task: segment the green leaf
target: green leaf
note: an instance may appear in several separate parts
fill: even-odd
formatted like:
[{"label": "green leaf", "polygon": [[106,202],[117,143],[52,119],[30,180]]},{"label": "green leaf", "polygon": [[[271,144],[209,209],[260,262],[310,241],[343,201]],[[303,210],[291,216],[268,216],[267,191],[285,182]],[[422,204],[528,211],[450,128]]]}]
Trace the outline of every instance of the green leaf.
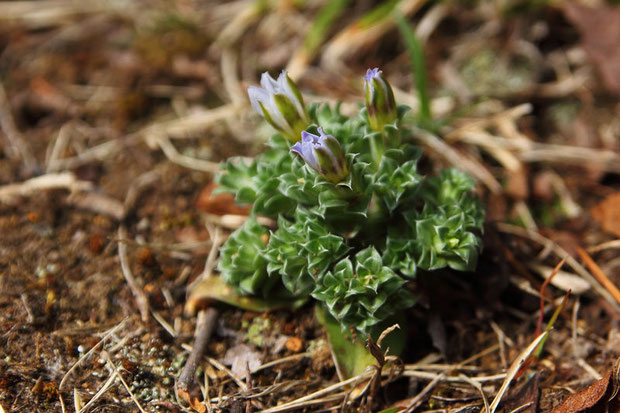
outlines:
[{"label": "green leaf", "polygon": [[335,265],[333,270],[325,274],[323,278],[317,280],[316,286],[312,294],[315,299],[324,302],[331,315],[339,321],[343,329],[353,329],[363,336],[369,334],[373,328],[386,319],[401,310],[411,307],[415,301],[410,292],[403,287],[405,281],[388,267],[384,266],[380,255],[373,246],[358,252],[355,256],[355,266],[350,258],[344,258]]},{"label": "green leaf", "polygon": [[369,366],[376,364],[375,359],[360,341],[351,339],[351,335],[343,333],[340,322],[335,319],[323,307],[319,302],[315,307],[315,311],[318,322],[326,328],[327,336],[337,369],[343,379],[354,377],[360,374]]},{"label": "green leaf", "polygon": [[197,284],[190,294],[185,307],[187,312],[193,313],[195,308],[202,302],[218,301],[242,309],[261,313],[267,311],[286,308],[297,309],[307,302],[307,298],[289,299],[272,297],[268,299],[247,296],[239,294],[231,285],[218,276],[212,276]]},{"label": "green leaf", "polygon": [[342,13],[346,8],[350,0],[334,0],[325,3],[317,15],[312,24],[311,28],[306,36],[303,46],[309,61],[314,56],[317,50],[324,40],[333,23]]},{"label": "green leaf", "polygon": [[411,66],[420,102],[420,109],[419,116],[421,124],[426,127],[430,126],[432,121],[431,109],[427,83],[426,65],[423,47],[415,34],[406,18],[400,12],[395,12],[394,17],[398,26],[399,30],[404,41],[409,55]]},{"label": "green leaf", "polygon": [[330,232],[329,226],[324,223],[317,213],[299,206],[292,222],[282,217],[278,220],[278,230],[272,234],[264,254],[265,258],[268,262],[267,269],[270,274],[281,276],[284,285],[293,295],[306,296],[314,289],[316,280],[321,278],[331,265],[345,255],[349,249],[343,238]]},{"label": "green leaf", "polygon": [[267,261],[262,257],[269,238],[268,231],[256,221],[255,217],[251,216],[242,227],[232,233],[220,250],[221,259],[219,267],[223,279],[243,294],[260,294],[267,296],[279,281],[277,277],[270,277],[267,272]]}]

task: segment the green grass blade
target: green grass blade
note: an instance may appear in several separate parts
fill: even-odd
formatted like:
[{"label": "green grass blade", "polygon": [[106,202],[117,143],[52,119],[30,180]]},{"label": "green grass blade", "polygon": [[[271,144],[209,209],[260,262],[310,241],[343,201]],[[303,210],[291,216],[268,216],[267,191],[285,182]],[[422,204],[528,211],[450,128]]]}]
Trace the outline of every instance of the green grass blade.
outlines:
[{"label": "green grass blade", "polygon": [[310,58],[313,57],[317,50],[323,42],[332,24],[342,13],[349,3],[349,0],[335,0],[331,1],[327,1],[318,13],[304,41],[304,49],[306,53]]},{"label": "green grass blade", "polygon": [[404,41],[410,58],[411,66],[420,102],[419,119],[423,126],[427,127],[431,124],[432,118],[430,106],[430,101],[428,93],[425,58],[423,48],[419,40],[410,26],[406,18],[400,12],[395,12],[394,17],[398,26],[401,35]]}]

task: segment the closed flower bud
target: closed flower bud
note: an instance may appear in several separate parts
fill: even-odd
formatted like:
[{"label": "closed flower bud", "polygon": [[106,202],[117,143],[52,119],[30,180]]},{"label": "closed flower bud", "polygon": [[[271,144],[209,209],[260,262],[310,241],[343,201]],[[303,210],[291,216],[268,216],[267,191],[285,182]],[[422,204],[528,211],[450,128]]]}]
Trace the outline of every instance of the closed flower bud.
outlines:
[{"label": "closed flower bud", "polygon": [[301,93],[284,70],[280,75],[276,81],[266,72],[261,75],[261,87],[251,85],[248,89],[248,94],[253,108],[271,124],[274,128],[283,133],[286,138],[293,142],[298,142],[301,136],[301,132],[310,124]]},{"label": "closed flower bud", "polygon": [[335,184],[341,181],[347,177],[349,173],[347,163],[342,148],[337,140],[333,136],[325,134],[320,126],[318,129],[319,135],[315,135],[305,131],[301,132],[301,141],[291,147],[291,151],[299,156],[312,168],[322,175],[329,181]]},{"label": "closed flower bud", "polygon": [[369,122],[372,129],[379,132],[383,131],[384,125],[393,123],[397,117],[396,105],[392,88],[383,75],[381,70],[376,69],[368,69],[364,79],[365,104],[367,109]]}]

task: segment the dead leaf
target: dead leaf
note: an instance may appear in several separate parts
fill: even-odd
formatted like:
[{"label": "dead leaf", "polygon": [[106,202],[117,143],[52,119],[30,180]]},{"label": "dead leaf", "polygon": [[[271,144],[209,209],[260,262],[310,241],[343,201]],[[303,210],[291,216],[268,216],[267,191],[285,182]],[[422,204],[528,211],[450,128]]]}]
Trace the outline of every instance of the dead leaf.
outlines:
[{"label": "dead leaf", "polygon": [[614,368],[609,371],[603,378],[594,383],[577,393],[573,394],[568,397],[559,405],[553,409],[550,413],[576,413],[580,412],[589,413],[596,413],[600,412],[613,413],[620,413],[620,402],[617,390],[619,385],[620,359],[618,359],[615,364]]},{"label": "dead leaf", "polygon": [[250,206],[240,206],[236,203],[232,194],[227,193],[217,194],[213,194],[213,190],[217,187],[217,183],[211,182],[200,193],[196,201],[197,208],[207,213],[221,216],[229,214],[236,215],[248,215],[251,208]]},{"label": "dead leaf", "polygon": [[186,390],[177,389],[177,394],[187,403],[192,407],[192,409],[200,413],[204,413],[207,409],[205,405],[200,401],[198,397],[190,395]]},{"label": "dead leaf", "polygon": [[251,372],[258,368],[262,363],[262,355],[245,344],[239,344],[227,350],[227,351],[222,362],[227,365],[231,365],[231,370],[237,377],[246,377]]},{"label": "dead leaf", "polygon": [[620,237],[620,192],[617,192],[608,196],[601,202],[591,209],[591,214],[595,220],[601,227],[606,232]]},{"label": "dead leaf", "polygon": [[598,2],[596,7],[589,7],[573,1],[563,3],[562,8],[566,17],[574,24],[581,35],[582,46],[599,70],[604,84],[609,91],[620,95],[620,6],[609,4],[605,2]]},{"label": "dead leaf", "polygon": [[302,340],[298,337],[292,337],[288,338],[285,345],[286,347],[290,352],[297,353],[303,348],[303,344]]}]

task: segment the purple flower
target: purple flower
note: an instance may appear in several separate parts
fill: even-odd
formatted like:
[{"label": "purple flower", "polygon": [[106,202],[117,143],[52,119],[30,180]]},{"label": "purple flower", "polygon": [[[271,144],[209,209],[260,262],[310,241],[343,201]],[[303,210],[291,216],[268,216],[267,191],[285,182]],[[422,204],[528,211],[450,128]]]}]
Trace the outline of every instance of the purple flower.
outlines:
[{"label": "purple flower", "polygon": [[277,80],[273,79],[267,72],[263,73],[261,77],[261,87],[255,86],[249,86],[248,91],[250,101],[254,109],[268,121],[274,128],[283,133],[286,138],[293,142],[298,142],[302,131],[310,124],[301,93],[284,70],[279,76]]},{"label": "purple flower", "polygon": [[301,157],[308,165],[326,178],[326,179],[335,184],[347,177],[349,173],[346,159],[343,152],[342,148],[336,138],[330,135],[324,133],[322,127],[318,128],[319,136],[305,131],[301,131],[301,141],[291,147],[291,151]]},{"label": "purple flower", "polygon": [[397,117],[396,105],[392,88],[383,75],[382,71],[377,68],[373,69],[368,69],[364,79],[365,104],[367,109],[369,122],[372,129],[379,132],[383,131],[383,127],[387,124],[393,123]]}]

